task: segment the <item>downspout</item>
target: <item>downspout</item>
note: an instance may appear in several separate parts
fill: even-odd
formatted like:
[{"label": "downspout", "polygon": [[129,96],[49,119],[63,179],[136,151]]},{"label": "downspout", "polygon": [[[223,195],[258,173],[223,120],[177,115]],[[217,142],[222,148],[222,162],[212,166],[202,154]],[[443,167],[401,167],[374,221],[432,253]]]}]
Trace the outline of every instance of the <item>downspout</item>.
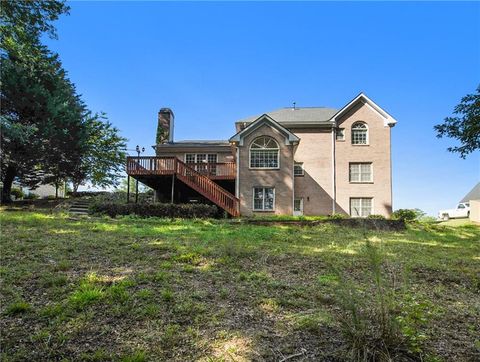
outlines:
[{"label": "downspout", "polygon": [[393,171],[392,152],[392,148],[391,131],[393,127],[389,125],[389,148],[390,148],[389,152],[390,172],[390,187],[391,195],[390,193],[391,203],[391,212],[390,217],[393,212]]},{"label": "downspout", "polygon": [[240,169],[239,160],[239,149],[238,144],[235,149],[236,149],[236,180],[235,191],[235,195],[238,199],[239,197],[239,183],[240,179],[239,178]]},{"label": "downspout", "polygon": [[336,121],[335,123],[332,127],[332,214],[336,214],[336,159],[335,161],[336,155],[336,144],[335,139],[336,125]]},{"label": "downspout", "polygon": [[292,162],[292,170],[291,168],[292,176],[292,217],[295,213],[295,208],[294,210],[295,204],[295,178],[294,169],[295,165],[294,152],[294,147],[296,147],[292,144],[291,143]]}]

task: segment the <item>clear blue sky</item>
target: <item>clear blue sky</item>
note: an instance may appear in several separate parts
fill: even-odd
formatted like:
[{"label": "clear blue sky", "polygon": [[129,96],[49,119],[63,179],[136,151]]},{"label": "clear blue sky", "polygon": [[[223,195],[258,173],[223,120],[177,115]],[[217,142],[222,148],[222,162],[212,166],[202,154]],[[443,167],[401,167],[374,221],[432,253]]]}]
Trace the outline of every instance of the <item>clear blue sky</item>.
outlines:
[{"label": "clear blue sky", "polygon": [[129,140],[129,149],[138,144],[147,148],[146,154],[153,154],[157,112],[162,107],[172,107],[176,116],[175,139],[226,139],[234,133],[234,120],[291,105],[294,100],[298,106],[327,106],[340,108],[362,90],[399,120],[393,131],[394,208],[418,207],[434,215],[438,209],[452,206],[480,180],[480,158],[478,152],[463,160],[445,150],[454,140],[438,140],[432,127],[449,115],[462,96],[475,90],[480,81],[480,3],[272,3],[174,3],[152,2],[71,2],[71,15],[62,17],[57,23],[59,40],[47,40],[48,45],[60,54],[64,65],[89,107],[95,111],[105,111],[111,120]]}]

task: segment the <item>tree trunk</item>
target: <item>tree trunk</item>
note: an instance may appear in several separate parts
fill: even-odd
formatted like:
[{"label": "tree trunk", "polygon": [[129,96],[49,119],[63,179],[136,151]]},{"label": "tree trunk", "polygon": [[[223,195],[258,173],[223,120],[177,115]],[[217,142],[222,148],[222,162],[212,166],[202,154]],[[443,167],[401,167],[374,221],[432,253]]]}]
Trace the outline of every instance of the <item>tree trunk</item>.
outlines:
[{"label": "tree trunk", "polygon": [[11,195],[11,190],[14,179],[16,175],[16,170],[14,166],[10,165],[8,165],[6,170],[3,182],[3,186],[1,198],[1,202],[7,204],[5,203],[10,203],[12,202]]}]

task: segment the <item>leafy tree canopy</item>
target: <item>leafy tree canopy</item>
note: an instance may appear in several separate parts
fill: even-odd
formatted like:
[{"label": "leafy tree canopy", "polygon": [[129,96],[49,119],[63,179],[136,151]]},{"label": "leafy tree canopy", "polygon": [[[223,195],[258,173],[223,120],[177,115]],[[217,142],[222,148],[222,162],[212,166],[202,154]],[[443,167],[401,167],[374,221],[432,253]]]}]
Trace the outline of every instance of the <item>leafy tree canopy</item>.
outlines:
[{"label": "leafy tree canopy", "polygon": [[[0,52],[2,66],[0,70],[1,81],[0,100],[2,105],[0,115],[1,179],[3,184],[2,201],[6,202],[10,201],[11,184],[16,177],[26,186],[34,186],[42,182],[58,184],[69,178],[79,179],[79,169],[84,180],[91,177],[93,183],[102,186],[115,182],[115,176],[118,172],[124,156],[124,139],[118,136],[118,131],[100,117],[91,115],[62,66],[58,56],[40,43],[40,35],[45,34],[55,38],[55,29],[52,22],[69,10],[64,1],[33,1],[4,1],[0,2],[2,19],[0,26],[2,36]],[[86,168],[87,161],[93,165]]]},{"label": "leafy tree canopy", "polygon": [[434,127],[437,132],[437,138],[448,137],[456,139],[460,142],[460,146],[449,147],[448,151],[459,154],[461,158],[465,158],[469,154],[480,149],[480,86],[478,86],[475,93],[467,95],[461,99],[461,102],[454,109],[454,116],[445,118],[444,122]]}]

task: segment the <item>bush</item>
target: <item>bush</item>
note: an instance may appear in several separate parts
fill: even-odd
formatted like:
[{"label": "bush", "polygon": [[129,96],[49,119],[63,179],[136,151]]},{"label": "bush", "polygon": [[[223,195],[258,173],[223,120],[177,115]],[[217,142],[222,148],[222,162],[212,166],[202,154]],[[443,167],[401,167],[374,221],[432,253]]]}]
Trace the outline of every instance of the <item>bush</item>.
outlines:
[{"label": "bush", "polygon": [[[102,192],[95,196],[93,202],[109,203],[110,202],[123,204],[127,204],[127,193],[124,191],[118,191],[114,192]],[[138,193],[138,203],[153,203],[153,193]],[[135,202],[135,193],[130,193],[130,202]]]},{"label": "bush", "polygon": [[340,213],[335,213],[328,216],[331,219],[348,219],[349,217],[348,215]]},{"label": "bush", "polygon": [[385,216],[377,214],[372,214],[368,216],[367,219],[385,220],[386,219]]},{"label": "bush", "polygon": [[405,220],[403,221],[409,222],[416,221],[425,215],[426,214],[422,211],[418,209],[399,209],[394,212],[393,211],[392,218],[394,219]]},{"label": "bush", "polygon": [[109,194],[109,192],[105,191],[79,191],[75,192],[71,191],[67,191],[67,196],[76,197],[77,197],[96,196]]},{"label": "bush", "polygon": [[38,197],[40,196],[36,194],[31,192],[24,196],[24,199],[28,200],[32,200],[40,198]]},{"label": "bush", "polygon": [[10,194],[16,198],[14,199],[20,199],[24,198],[24,192],[19,188],[12,188]]},{"label": "bush", "polygon": [[216,206],[203,204],[169,204],[157,203],[153,204],[131,203],[125,204],[110,202],[100,202],[96,201],[90,205],[89,211],[92,213],[102,213],[114,217],[118,215],[135,215],[143,217],[157,217],[192,218],[212,218],[218,215],[218,209]]}]

